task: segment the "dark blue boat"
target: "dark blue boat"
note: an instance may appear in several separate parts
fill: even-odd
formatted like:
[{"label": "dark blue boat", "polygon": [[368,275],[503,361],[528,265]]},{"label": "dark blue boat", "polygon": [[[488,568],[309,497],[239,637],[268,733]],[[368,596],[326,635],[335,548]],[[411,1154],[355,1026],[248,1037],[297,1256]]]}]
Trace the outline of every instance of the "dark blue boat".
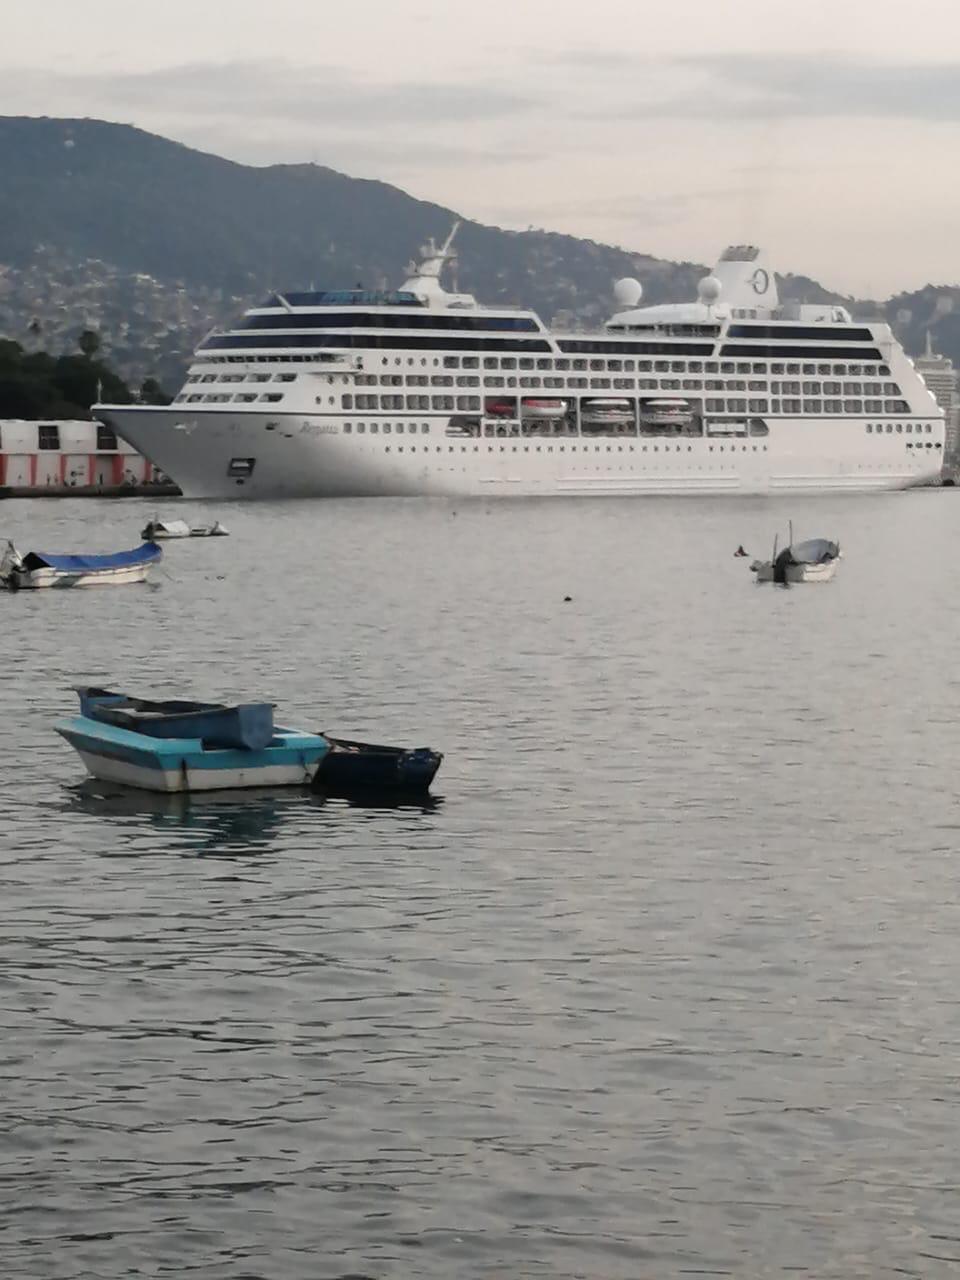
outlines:
[{"label": "dark blue boat", "polygon": [[337,795],[376,794],[401,794],[411,796],[426,793],[443,760],[443,755],[428,748],[406,749],[339,739],[323,734],[331,748],[320,762],[313,780],[314,789]]},{"label": "dark blue boat", "polygon": [[180,700],[150,701],[99,688],[78,687],[82,716],[121,728],[159,738],[200,739],[205,748],[243,749],[258,752],[268,747],[274,736],[273,703],[260,703],[231,705]]}]

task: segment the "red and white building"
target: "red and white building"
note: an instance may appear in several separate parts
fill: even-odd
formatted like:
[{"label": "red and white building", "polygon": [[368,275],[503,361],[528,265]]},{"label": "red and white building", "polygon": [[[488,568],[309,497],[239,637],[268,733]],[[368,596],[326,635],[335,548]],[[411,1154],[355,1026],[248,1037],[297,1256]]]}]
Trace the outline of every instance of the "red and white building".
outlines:
[{"label": "red and white building", "polygon": [[156,467],[126,442],[118,438],[112,428],[98,422],[75,420],[28,421],[0,419],[0,496],[111,496],[132,495],[140,491],[151,493],[176,492],[176,486]]}]

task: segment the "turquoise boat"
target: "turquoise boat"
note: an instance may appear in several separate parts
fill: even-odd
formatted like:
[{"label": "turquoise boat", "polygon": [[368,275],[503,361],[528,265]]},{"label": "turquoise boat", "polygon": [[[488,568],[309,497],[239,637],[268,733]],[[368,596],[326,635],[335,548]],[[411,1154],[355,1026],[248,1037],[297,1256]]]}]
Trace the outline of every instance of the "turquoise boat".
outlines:
[{"label": "turquoise boat", "polygon": [[151,701],[104,689],[78,686],[81,715],[56,723],[55,730],[77,751],[93,778],[156,792],[191,792],[305,785],[329,795],[425,795],[442,761],[442,755],[427,748],[411,750],[332,738],[327,735],[274,726],[273,703],[222,704],[177,700]]},{"label": "turquoise boat", "polygon": [[207,747],[201,737],[157,737],[81,715],[56,723],[55,730],[77,751],[92,777],[157,792],[192,792],[222,789],[310,785],[321,762],[330,749],[325,737],[297,730],[277,728],[267,746],[257,749],[238,747]]}]

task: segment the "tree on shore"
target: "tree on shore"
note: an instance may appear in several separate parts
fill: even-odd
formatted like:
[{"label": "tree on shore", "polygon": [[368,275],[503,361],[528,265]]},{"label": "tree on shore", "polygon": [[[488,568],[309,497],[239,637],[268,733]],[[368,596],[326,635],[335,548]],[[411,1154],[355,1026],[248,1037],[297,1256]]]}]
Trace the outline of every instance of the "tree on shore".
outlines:
[{"label": "tree on shore", "polygon": [[84,329],[79,336],[78,343],[80,350],[85,357],[90,360],[97,354],[101,347],[101,340],[97,331],[90,329]]}]

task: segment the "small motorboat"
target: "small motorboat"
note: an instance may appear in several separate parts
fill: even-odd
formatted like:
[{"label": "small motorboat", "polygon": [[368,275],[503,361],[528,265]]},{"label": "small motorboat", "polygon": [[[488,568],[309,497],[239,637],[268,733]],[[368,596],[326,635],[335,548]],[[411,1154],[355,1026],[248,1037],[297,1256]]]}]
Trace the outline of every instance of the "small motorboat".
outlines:
[{"label": "small motorboat", "polygon": [[822,537],[794,543],[790,524],[790,541],[784,549],[778,552],[776,537],[771,559],[766,561],[754,560],[749,566],[757,582],[771,582],[782,585],[811,582],[827,582],[834,578],[842,553],[837,542]]},{"label": "small motorboat", "polygon": [[174,520],[160,521],[155,519],[148,522],[140,534],[145,541],[167,540],[191,537],[203,537],[228,536],[229,530],[217,520],[211,525],[190,526],[185,520]]},{"label": "small motorboat", "polygon": [[[190,792],[286,786],[312,787],[323,794],[361,797],[366,794],[406,796],[425,795],[443,758],[427,748],[408,750],[329,738],[324,734],[275,726],[272,703],[226,704],[173,700],[153,701],[99,688],[78,687],[81,715],[56,723],[55,730],[77,751],[92,777],[155,792]],[[326,759],[336,757],[330,768],[320,771]]]},{"label": "small motorboat", "polygon": [[442,762],[443,755],[428,748],[405,749],[338,739],[325,734],[330,749],[320,762],[312,784],[314,789],[340,795],[349,795],[363,792],[417,794],[427,792]]},{"label": "small motorboat", "polygon": [[8,541],[6,551],[0,561],[0,583],[9,590],[120,585],[143,582],[152,567],[162,561],[163,549],[151,540],[132,550],[106,555],[69,555],[30,551],[25,556],[19,553],[12,541]]}]

